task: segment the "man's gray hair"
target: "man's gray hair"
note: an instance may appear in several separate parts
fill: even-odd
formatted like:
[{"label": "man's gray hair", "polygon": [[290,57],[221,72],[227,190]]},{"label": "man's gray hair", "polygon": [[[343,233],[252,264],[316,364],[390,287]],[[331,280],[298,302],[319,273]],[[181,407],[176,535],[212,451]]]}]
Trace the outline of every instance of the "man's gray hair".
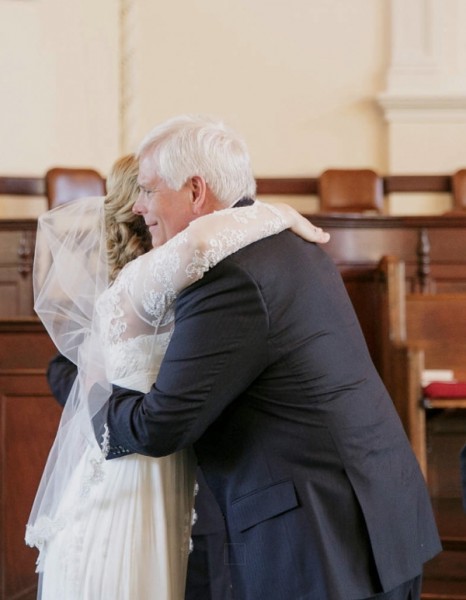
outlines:
[{"label": "man's gray hair", "polygon": [[256,186],[247,146],[241,137],[221,121],[209,116],[195,115],[182,115],[168,120],[156,127],[145,136],[136,153],[139,159],[150,156],[153,160],[155,174],[163,180],[168,187],[178,191],[189,178],[197,175],[203,177],[218,201],[225,206],[230,206],[243,197],[255,197]]}]

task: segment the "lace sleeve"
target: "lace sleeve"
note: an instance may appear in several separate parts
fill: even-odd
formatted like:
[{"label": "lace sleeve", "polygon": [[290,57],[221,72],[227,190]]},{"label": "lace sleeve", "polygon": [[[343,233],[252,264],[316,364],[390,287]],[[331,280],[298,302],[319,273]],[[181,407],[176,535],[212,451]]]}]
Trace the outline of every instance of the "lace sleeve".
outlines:
[{"label": "lace sleeve", "polygon": [[207,271],[229,255],[246,246],[265,237],[278,233],[291,226],[290,216],[272,205],[256,202],[251,206],[226,209],[209,214],[195,220],[184,230],[175,236],[162,246],[154,249],[128,264],[122,271],[114,284],[119,293],[119,306],[125,315],[125,337],[133,337],[137,323],[131,323],[131,313],[124,301],[130,302],[133,310],[140,320],[156,328],[163,322],[168,309],[180,291],[201,278]]}]

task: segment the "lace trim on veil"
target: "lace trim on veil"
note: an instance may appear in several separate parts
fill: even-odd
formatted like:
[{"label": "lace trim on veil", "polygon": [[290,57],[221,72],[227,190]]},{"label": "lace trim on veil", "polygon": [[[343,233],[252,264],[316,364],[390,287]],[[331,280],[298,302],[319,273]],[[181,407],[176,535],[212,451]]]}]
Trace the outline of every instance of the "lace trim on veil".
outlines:
[{"label": "lace trim on veil", "polygon": [[104,481],[105,477],[105,471],[103,467],[110,448],[110,434],[107,424],[105,423],[99,452],[94,453],[95,455],[88,458],[87,463],[84,467],[84,475],[81,482],[79,492],[76,496],[76,501],[69,506],[66,510],[54,518],[50,517],[46,514],[41,515],[34,524],[28,524],[26,527],[25,541],[28,546],[35,547],[39,550],[39,555],[36,562],[36,571],[41,572],[43,565],[43,560],[47,544],[56,534],[64,529],[73,518],[83,498],[87,497],[93,487],[98,485]]}]

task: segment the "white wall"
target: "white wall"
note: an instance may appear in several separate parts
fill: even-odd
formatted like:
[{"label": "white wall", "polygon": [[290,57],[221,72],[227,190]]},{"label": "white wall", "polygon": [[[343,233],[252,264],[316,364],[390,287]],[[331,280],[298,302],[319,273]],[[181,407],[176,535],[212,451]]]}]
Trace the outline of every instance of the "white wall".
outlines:
[{"label": "white wall", "polygon": [[373,97],[382,89],[386,58],[387,29],[385,0],[232,0],[173,0],[169,3],[141,2],[141,70],[144,74],[141,84],[142,127],[146,129],[167,116],[186,111],[210,112],[221,115],[241,131],[249,143],[256,175],[315,175],[327,166],[370,166],[382,170],[385,166],[385,125]]},{"label": "white wall", "polygon": [[[135,139],[163,118],[181,112],[210,112],[224,117],[244,134],[250,146],[256,172],[261,175],[314,175],[327,165],[370,166],[384,170],[384,124],[372,98],[381,88],[385,61],[386,33],[386,0],[209,0],[160,2],[136,0],[133,40],[138,89],[129,90],[134,105]],[[90,165],[106,170],[119,153],[118,78],[119,74],[118,21],[118,0],[0,0],[0,74],[3,92],[0,101],[0,174],[40,174],[53,164]]]},{"label": "white wall", "polygon": [[[181,112],[207,112],[224,117],[247,138],[257,176],[315,176],[328,167],[370,167],[383,174],[404,163],[402,151],[393,161],[394,128],[390,131],[376,97],[383,91],[390,59],[390,0],[169,0],[0,0],[0,175],[42,175],[51,165],[92,166],[106,174],[112,162],[123,152],[130,151],[149,128],[165,118]],[[429,170],[438,173],[450,170],[444,159],[454,153],[454,165],[462,163],[456,151],[439,148],[436,156],[429,155]],[[122,55],[125,55],[126,113],[121,114]],[[421,201],[420,211],[441,211],[447,205]],[[0,217],[20,212],[13,204],[0,203]],[[123,5],[131,11],[121,30],[120,11]],[[392,210],[404,212],[403,206],[392,202]],[[411,147],[405,161],[416,155]],[[124,148],[121,143],[122,130],[127,141]]]},{"label": "white wall", "polygon": [[0,175],[42,175],[47,168],[56,164],[94,166],[100,169],[107,169],[118,153],[118,51],[117,0],[0,0]]}]

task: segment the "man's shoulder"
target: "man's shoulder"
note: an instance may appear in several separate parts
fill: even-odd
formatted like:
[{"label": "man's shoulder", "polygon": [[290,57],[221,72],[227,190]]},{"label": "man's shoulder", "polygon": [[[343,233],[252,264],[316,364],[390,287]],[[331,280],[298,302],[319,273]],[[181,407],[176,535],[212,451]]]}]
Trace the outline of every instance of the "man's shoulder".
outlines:
[{"label": "man's shoulder", "polygon": [[305,255],[318,248],[320,253],[320,245],[307,242],[289,230],[285,230],[280,233],[268,236],[246,246],[225,259],[240,263],[244,261],[268,259],[272,256],[280,256],[283,262],[290,260],[299,255]]},{"label": "man's shoulder", "polygon": [[213,268],[210,276],[215,277],[230,275],[234,276],[251,278],[259,280],[270,277],[285,276],[294,272],[297,264],[305,271],[309,269],[319,268],[319,264],[322,260],[326,263],[329,259],[320,246],[316,244],[307,242],[290,231],[286,230],[277,234],[264,238],[245,247],[230,255]]},{"label": "man's shoulder", "polygon": [[278,278],[285,280],[296,275],[296,265],[300,265],[301,276],[305,278],[305,272],[318,268],[323,258],[325,269],[330,266],[326,264],[329,259],[319,245],[307,242],[289,230],[285,230],[277,234],[272,235],[250,244],[226,257],[216,265],[206,272],[202,278],[181,292],[180,296],[190,295],[205,287],[218,285],[220,289],[224,289],[226,277],[231,281],[228,285],[241,285],[252,281],[258,283]]}]

